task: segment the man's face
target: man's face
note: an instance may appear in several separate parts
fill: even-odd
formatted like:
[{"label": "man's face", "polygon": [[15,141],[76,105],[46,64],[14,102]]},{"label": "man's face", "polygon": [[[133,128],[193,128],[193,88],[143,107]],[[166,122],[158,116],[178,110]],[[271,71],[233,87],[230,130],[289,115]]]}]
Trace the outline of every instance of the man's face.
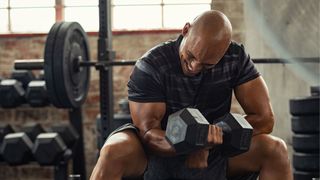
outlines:
[{"label": "man's face", "polygon": [[208,45],[203,42],[199,37],[194,38],[192,37],[184,37],[184,38],[181,43],[179,53],[181,66],[184,74],[187,76],[194,76],[200,73],[201,71],[213,68],[219,61],[221,57],[220,58],[214,55],[214,52],[212,52],[212,48],[208,48]]}]

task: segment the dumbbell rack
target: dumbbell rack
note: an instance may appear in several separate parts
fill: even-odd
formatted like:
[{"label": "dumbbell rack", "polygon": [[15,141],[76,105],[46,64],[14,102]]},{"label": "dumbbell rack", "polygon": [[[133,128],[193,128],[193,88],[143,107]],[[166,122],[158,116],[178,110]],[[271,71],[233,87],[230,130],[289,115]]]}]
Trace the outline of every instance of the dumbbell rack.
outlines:
[{"label": "dumbbell rack", "polygon": [[[38,158],[41,157],[45,158],[48,157],[47,150],[41,148],[40,153],[42,150],[42,155],[36,154],[31,154],[30,150],[26,149],[31,147],[35,148],[36,144],[37,144],[35,138],[43,133],[46,134],[44,130],[39,124],[34,126],[25,126],[22,132],[14,132],[11,126],[2,126],[1,133],[1,143],[2,143],[1,154],[2,156],[0,162],[4,164],[7,164],[15,166],[23,165],[32,162],[37,162],[41,165],[50,166],[54,166],[54,180],[68,180],[68,165],[70,160],[72,160],[73,164],[72,174],[76,174],[83,178],[81,179],[86,179],[85,159],[84,150],[83,136],[82,123],[82,115],[81,108],[76,109],[69,109],[69,124],[71,124],[73,128],[72,128],[77,137],[72,141],[69,133],[69,138],[62,142],[68,143],[73,142],[73,146],[66,146],[73,149],[68,149],[63,150],[63,154],[60,156],[56,156],[56,160],[52,159],[44,162],[44,161]],[[21,149],[22,149],[21,153],[17,154],[18,160],[9,148],[13,148],[17,149],[16,145],[12,143],[17,143],[21,145],[22,141],[26,143]],[[68,135],[63,132],[65,130],[59,130],[57,129],[53,131],[56,132],[63,133],[59,135],[64,137]],[[21,142],[16,140],[21,137]],[[4,141],[2,138],[9,138]],[[6,149],[4,144],[6,140]],[[60,128],[57,125],[56,128]],[[55,134],[53,133],[47,133],[50,134]],[[40,150],[36,150],[37,152]]]}]

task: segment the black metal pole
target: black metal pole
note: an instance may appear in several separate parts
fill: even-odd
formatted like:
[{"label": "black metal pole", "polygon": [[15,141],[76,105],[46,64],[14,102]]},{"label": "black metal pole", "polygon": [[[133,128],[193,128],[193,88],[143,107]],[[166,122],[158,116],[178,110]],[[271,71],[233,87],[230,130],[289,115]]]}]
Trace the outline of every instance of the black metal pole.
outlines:
[{"label": "black metal pole", "polygon": [[286,59],[280,58],[254,58],[253,61],[254,63],[259,64],[289,64],[306,63],[319,63],[320,61],[320,57],[295,57]]},{"label": "black metal pole", "polygon": [[67,180],[68,178],[68,163],[67,161],[63,161],[59,163],[60,164],[54,166],[54,179],[57,180]]},{"label": "black metal pole", "polygon": [[82,125],[83,120],[82,115],[82,111],[81,107],[77,108],[76,108],[69,110],[69,118],[70,122],[77,131],[79,135],[79,138],[77,142],[72,150],[73,168],[73,174],[80,174],[82,178],[80,179],[85,180],[86,178],[86,171],[85,164],[86,166],[85,159],[84,148],[83,129]]},{"label": "black metal pole", "polygon": [[[102,142],[104,142],[109,134],[111,130],[111,125],[113,117],[113,93],[112,95],[113,89],[112,68],[99,68],[100,76],[100,109],[101,119],[102,133],[101,131]],[[111,0],[99,0],[99,26],[98,49],[98,62],[108,61],[112,61],[113,57],[112,46],[111,21]],[[100,149],[102,147],[97,147]]]}]

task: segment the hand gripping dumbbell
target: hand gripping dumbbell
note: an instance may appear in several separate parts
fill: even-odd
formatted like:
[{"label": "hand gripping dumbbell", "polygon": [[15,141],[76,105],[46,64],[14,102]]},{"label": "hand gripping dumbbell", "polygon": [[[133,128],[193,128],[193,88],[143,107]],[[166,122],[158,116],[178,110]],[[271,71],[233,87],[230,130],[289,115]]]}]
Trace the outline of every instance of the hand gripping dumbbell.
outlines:
[{"label": "hand gripping dumbbell", "polygon": [[[198,109],[190,108],[185,108],[181,110],[174,113],[169,116],[165,136],[168,141],[175,149],[177,154],[187,154],[195,150],[208,146],[207,141],[208,131],[209,127],[209,123],[206,119],[201,113]],[[222,128],[223,134],[223,142],[222,146],[223,152],[226,156],[232,157],[245,152],[249,150],[253,129],[252,127],[241,115],[228,113],[223,117],[221,121],[215,124],[216,125]]]}]

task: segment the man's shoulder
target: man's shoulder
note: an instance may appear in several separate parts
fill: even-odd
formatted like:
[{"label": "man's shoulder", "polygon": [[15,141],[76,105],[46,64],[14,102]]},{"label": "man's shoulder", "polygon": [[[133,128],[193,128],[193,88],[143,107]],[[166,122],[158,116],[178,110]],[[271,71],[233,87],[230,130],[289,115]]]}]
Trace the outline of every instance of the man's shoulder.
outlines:
[{"label": "man's shoulder", "polygon": [[170,40],[165,42],[164,42],[157,45],[152,48],[145,53],[141,58],[142,59],[146,60],[150,59],[152,60],[165,57],[172,56],[175,50],[175,42],[174,40]]},{"label": "man's shoulder", "polygon": [[138,60],[137,65],[139,65],[143,64],[148,66],[152,68],[159,69],[169,67],[171,67],[171,64],[174,64],[176,60],[179,56],[178,54],[178,50],[176,46],[176,41],[174,40],[171,40],[164,42],[154,47],[149,50]]},{"label": "man's shoulder", "polygon": [[231,42],[226,53],[225,52],[225,56],[229,56],[238,57],[239,55],[243,55],[244,51],[245,52],[243,44],[239,43],[235,41],[231,41]]}]

